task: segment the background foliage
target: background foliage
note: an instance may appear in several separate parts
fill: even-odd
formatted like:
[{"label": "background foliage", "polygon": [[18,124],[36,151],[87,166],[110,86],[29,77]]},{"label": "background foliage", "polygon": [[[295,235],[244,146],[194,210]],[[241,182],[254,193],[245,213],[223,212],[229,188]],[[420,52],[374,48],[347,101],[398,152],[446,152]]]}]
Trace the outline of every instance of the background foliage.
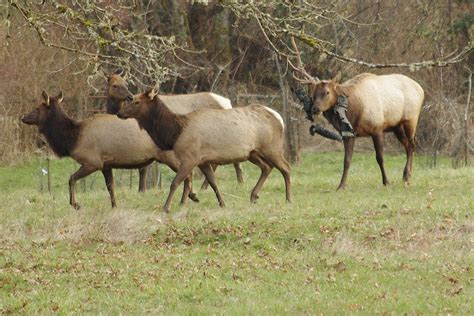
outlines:
[{"label": "background foliage", "polygon": [[[294,53],[289,46],[289,35],[297,36],[302,59],[309,73],[320,78],[330,78],[341,72],[343,80],[365,71],[380,73],[400,72],[411,76],[424,87],[427,97],[418,135],[419,149],[429,152],[435,157],[438,152],[459,155],[462,145],[472,151],[472,132],[464,133],[464,125],[472,123],[472,115],[467,104],[469,85],[467,79],[474,63],[472,38],[474,33],[473,2],[464,0],[406,1],[201,1],[142,0],[100,1],[26,1],[0,0],[0,16],[4,22],[0,27],[0,36],[3,40],[0,55],[0,116],[2,120],[0,159],[4,162],[14,162],[36,149],[36,139],[30,128],[19,126],[17,117],[35,105],[43,88],[53,94],[60,90],[65,92],[69,112],[78,117],[85,117],[103,107],[104,100],[90,97],[103,95],[104,75],[119,67],[126,69],[136,92],[157,81],[162,82],[162,93],[186,93],[198,91],[215,91],[231,98],[236,106],[247,101],[238,96],[253,94],[277,96],[282,93],[275,65],[275,49],[283,64],[294,59]],[[303,133],[302,147],[326,144],[323,140],[306,137],[308,124],[297,110],[290,114]],[[369,65],[406,64],[395,68],[368,68]],[[286,77],[290,86],[297,86],[289,67]],[[344,61],[342,58],[353,58],[366,64]],[[445,63],[448,67],[430,67],[437,62]]]}]

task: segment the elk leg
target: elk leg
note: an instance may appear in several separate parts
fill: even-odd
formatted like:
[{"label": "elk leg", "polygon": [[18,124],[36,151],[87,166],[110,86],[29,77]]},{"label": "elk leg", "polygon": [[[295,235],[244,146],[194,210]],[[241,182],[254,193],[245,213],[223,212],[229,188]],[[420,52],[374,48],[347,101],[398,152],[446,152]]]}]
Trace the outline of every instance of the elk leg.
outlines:
[{"label": "elk leg", "polygon": [[177,171],[177,173],[170,186],[170,191],[168,195],[167,199],[163,207],[163,211],[165,212],[169,212],[171,203],[172,202],[172,198],[176,190],[179,186],[189,175],[194,167],[193,165],[181,165]]},{"label": "elk leg", "polygon": [[214,191],[219,202],[219,206],[221,207],[225,207],[225,205],[224,200],[223,200],[221,195],[215,182],[215,179],[213,169],[210,164],[203,164],[198,166],[203,173]]},{"label": "elk leg", "polygon": [[192,170],[190,174],[184,181],[183,190],[183,192],[180,203],[182,205],[186,204],[187,199],[188,197],[194,201],[197,199],[194,193],[190,192],[192,191]]},{"label": "elk leg", "polygon": [[261,175],[251,193],[250,200],[254,204],[258,198],[259,199],[258,193],[271,172],[273,167],[269,165],[256,154],[251,154],[249,158],[249,161],[261,168]]},{"label": "elk leg", "polygon": [[110,196],[112,208],[115,208],[116,206],[116,202],[114,192],[114,182],[112,169],[103,169],[102,172],[105,180],[106,186]]},{"label": "elk leg", "polygon": [[409,163],[410,151],[409,146],[410,148],[409,142],[402,125],[400,125],[396,127],[395,126],[394,133],[396,137],[404,147],[406,152],[407,159],[404,170],[403,175],[403,180],[407,183],[408,183],[410,176],[410,168]]},{"label": "elk leg", "polygon": [[[201,190],[205,191],[205,189],[206,191],[209,185],[209,183],[206,177],[205,178],[201,186]],[[211,166],[213,170],[214,173],[217,167],[217,165],[215,164],[211,164]]]},{"label": "elk leg", "polygon": [[415,139],[416,123],[408,122],[404,124],[404,128],[405,134],[408,140],[407,164],[408,168],[408,172],[405,180],[406,184],[409,184],[409,181],[412,173],[413,163],[413,158],[415,147]]},{"label": "elk leg", "polygon": [[147,176],[148,166],[144,167],[139,169],[139,192],[143,193],[144,192],[146,191],[146,180]]},{"label": "elk leg", "polygon": [[[187,185],[189,188],[189,194],[187,195],[191,200],[195,202],[199,202],[199,199],[198,199],[196,194],[192,191],[192,183],[193,173],[191,169],[191,171],[188,180],[185,181],[185,186]],[[166,159],[166,165],[170,168],[175,172],[177,173],[178,169],[178,162],[173,159]],[[185,194],[184,190],[183,192],[183,196]],[[186,187],[183,189],[186,190]],[[162,162],[162,160],[159,161]]]},{"label": "elk leg", "polygon": [[191,171],[187,182],[184,183],[189,185],[189,192],[188,197],[194,202],[198,203],[199,201],[199,200],[196,194],[192,191],[193,175],[193,171]]},{"label": "elk leg", "polygon": [[278,156],[265,157],[266,159],[270,161],[273,166],[274,166],[280,171],[284,178],[285,183],[286,195],[286,200],[287,202],[291,202],[291,198],[292,194],[291,185],[290,166],[282,154],[278,154]]},{"label": "elk leg", "polygon": [[69,183],[69,185],[70,205],[77,210],[80,209],[80,205],[76,202],[75,193],[75,183],[80,179],[85,177],[98,170],[98,169],[89,165],[81,165],[81,167],[74,173],[70,176]]},{"label": "elk leg", "polygon": [[341,190],[345,189],[346,181],[352,158],[355,139],[354,137],[347,137],[343,139],[345,152],[344,159],[343,172],[340,183],[337,189],[337,190]]},{"label": "elk leg", "polygon": [[240,164],[240,163],[237,162],[233,164],[235,170],[238,183],[241,184],[244,182],[243,177],[243,170]]},{"label": "elk leg", "polygon": [[376,154],[376,159],[381,171],[382,175],[383,184],[384,186],[389,185],[389,182],[386,176],[386,173],[384,168],[383,153],[383,132],[372,136],[372,138]]}]

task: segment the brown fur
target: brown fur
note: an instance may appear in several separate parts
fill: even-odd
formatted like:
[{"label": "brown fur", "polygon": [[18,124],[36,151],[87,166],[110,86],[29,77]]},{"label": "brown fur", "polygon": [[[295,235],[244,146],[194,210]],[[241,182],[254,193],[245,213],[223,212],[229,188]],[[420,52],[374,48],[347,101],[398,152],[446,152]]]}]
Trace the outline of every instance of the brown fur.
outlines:
[{"label": "brown fur", "polygon": [[[228,109],[232,108],[230,100],[214,93],[206,92],[199,92],[199,93],[176,95],[158,95],[158,97],[166,106],[169,109],[174,113],[183,115],[188,114],[200,108]],[[243,184],[243,172],[239,162],[235,162],[234,167],[238,182]],[[208,183],[206,179],[200,189],[207,189]],[[217,168],[214,164],[213,169]]]},{"label": "brown fur", "polygon": [[106,109],[106,113],[111,114],[117,114],[122,107],[125,100],[129,100],[129,101],[133,99],[133,95],[128,89],[128,84],[126,80],[122,76],[124,71],[118,68],[114,73],[108,76],[106,90],[107,98]]},{"label": "brown fur", "polygon": [[[172,112],[176,114],[187,114],[192,112],[199,108],[206,107],[218,109],[228,109],[232,108],[230,100],[214,93],[206,92],[181,95],[159,95],[157,96],[166,106]],[[119,69],[109,77],[107,91],[107,113],[113,114],[117,114],[119,110],[123,107],[125,98],[129,98],[128,86],[126,82],[122,77],[123,71]],[[161,140],[155,139],[155,141],[160,143],[161,148],[170,148],[169,144],[175,136],[167,134],[166,138]],[[235,163],[234,166],[238,182],[243,184],[243,172],[239,163]],[[140,173],[140,188],[145,186],[144,180],[145,176]],[[205,180],[201,188],[205,189],[209,183]],[[157,122],[156,126],[162,126],[162,124]],[[162,123],[166,124],[166,120]]]},{"label": "brown fur", "polygon": [[[171,186],[164,210],[169,211],[173,194],[178,186],[197,165],[202,170],[215,192],[221,206],[225,206],[216,185],[210,164],[225,164],[248,160],[260,167],[262,171],[261,177],[252,191],[251,200],[256,201],[260,189],[273,167],[277,167],[282,173],[285,179],[287,201],[291,200],[290,166],[283,156],[283,122],[280,116],[272,110],[260,105],[231,109],[225,111],[207,108],[202,108],[185,115],[178,115],[171,112],[156,95],[155,90],[150,90],[135,97],[134,101],[119,112],[119,117],[126,118],[136,118],[139,122],[140,126],[144,127],[159,146],[157,140],[173,135],[173,142],[167,143],[172,147],[180,166]],[[165,129],[154,125],[165,120],[174,122],[173,130]]]},{"label": "brown fur", "polygon": [[[79,206],[75,198],[75,185],[76,181],[98,170],[103,172],[107,187],[110,195],[112,206],[116,207],[113,182],[112,168],[136,168],[144,166],[155,160],[166,163],[175,171],[178,167],[178,163],[172,151],[160,151],[146,132],[140,129],[136,120],[121,120],[114,115],[100,114],[79,122],[73,120],[61,109],[62,92],[58,97],[50,98],[44,91],[43,96],[44,102],[37,108],[23,117],[22,121],[27,124],[38,126],[40,132],[46,136],[48,142],[56,153],[61,156],[69,156],[82,165],[78,171],[71,175],[69,182],[70,198],[70,204],[78,210]],[[190,192],[191,188],[190,178],[186,180],[182,203],[188,195],[194,199],[194,194]]]},{"label": "brown fur", "polygon": [[[127,81],[123,78],[124,72],[122,69],[117,69],[115,72],[107,77],[107,81],[106,92],[107,96],[106,107],[106,113],[116,115],[122,107],[126,100],[132,100],[133,96],[128,89],[128,85]],[[146,192],[146,186],[147,166],[139,169],[139,192]]]},{"label": "brown fur", "polygon": [[[181,115],[177,115],[171,112],[163,103],[160,98],[155,98],[156,102],[155,104],[150,103],[146,112],[141,112],[137,118],[138,121],[141,127],[147,130],[157,146],[162,150],[173,150],[175,143],[186,124],[186,117]],[[137,98],[134,102],[136,105],[144,95]]]},{"label": "brown fur", "polygon": [[197,93],[178,95],[158,95],[158,97],[173,113],[178,114],[187,114],[192,112],[200,108],[205,107],[213,108],[218,109],[227,109],[231,108],[230,100],[215,94],[207,92],[201,92]]},{"label": "brown fur", "polygon": [[[333,80],[321,81],[311,85],[310,92],[316,114],[321,111],[324,116],[336,129],[340,131],[340,121],[333,110],[337,103],[337,96],[342,95],[347,96],[349,104],[347,113],[347,117],[356,132],[357,137],[371,136],[373,140],[376,153],[376,158],[381,170],[383,183],[385,185],[389,184],[383,165],[383,133],[393,131],[406,150],[407,158],[403,178],[408,185],[411,176],[416,128],[424,97],[423,89],[414,80],[399,74],[395,74],[378,76],[373,74],[363,73],[341,84]],[[345,188],[346,179],[352,156],[354,143],[354,138],[344,138],[345,153],[343,174],[338,189]]]},{"label": "brown fur", "polygon": [[41,120],[44,122],[51,122],[51,124],[43,124],[39,126],[39,132],[45,136],[51,148],[58,157],[70,156],[71,152],[75,147],[78,140],[80,129],[79,123],[65,114],[62,108],[56,105],[56,99],[51,99],[51,103],[48,107],[43,103],[38,109],[42,116]]}]

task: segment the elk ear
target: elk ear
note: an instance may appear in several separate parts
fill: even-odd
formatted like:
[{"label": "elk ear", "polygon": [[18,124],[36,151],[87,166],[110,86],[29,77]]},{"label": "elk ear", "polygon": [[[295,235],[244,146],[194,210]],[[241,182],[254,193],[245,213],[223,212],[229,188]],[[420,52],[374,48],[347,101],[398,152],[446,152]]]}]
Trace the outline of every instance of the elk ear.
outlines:
[{"label": "elk ear", "polygon": [[126,73],[125,72],[122,68],[119,68],[115,70],[114,74],[121,76],[122,76]]},{"label": "elk ear", "polygon": [[159,88],[160,87],[155,84],[156,85],[152,88],[147,90],[146,93],[146,94],[150,100],[153,100],[158,93]]},{"label": "elk ear", "polygon": [[57,104],[61,103],[63,100],[63,93],[61,90],[56,98],[57,100]]},{"label": "elk ear", "polygon": [[50,99],[48,93],[47,95],[46,91],[43,90],[42,93],[43,100],[45,105],[49,107],[50,103]]}]

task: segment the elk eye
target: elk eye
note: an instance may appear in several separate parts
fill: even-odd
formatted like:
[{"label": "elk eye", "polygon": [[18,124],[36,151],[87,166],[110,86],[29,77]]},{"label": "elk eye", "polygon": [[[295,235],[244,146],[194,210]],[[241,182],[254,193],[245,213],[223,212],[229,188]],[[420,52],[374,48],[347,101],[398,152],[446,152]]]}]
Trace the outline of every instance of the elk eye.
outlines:
[{"label": "elk eye", "polygon": [[329,91],[325,91],[327,92],[324,94],[329,95]]},{"label": "elk eye", "polygon": [[119,86],[115,84],[114,83],[113,87],[116,88]]}]

